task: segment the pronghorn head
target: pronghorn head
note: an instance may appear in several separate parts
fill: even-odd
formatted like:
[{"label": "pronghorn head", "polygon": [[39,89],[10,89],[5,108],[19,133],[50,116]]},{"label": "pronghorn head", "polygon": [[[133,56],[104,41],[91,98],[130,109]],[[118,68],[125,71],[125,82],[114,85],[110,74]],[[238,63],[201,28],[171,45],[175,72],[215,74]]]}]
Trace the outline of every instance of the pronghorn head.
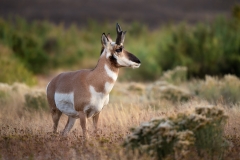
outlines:
[{"label": "pronghorn head", "polygon": [[136,56],[129,52],[124,49],[124,42],[126,31],[122,31],[122,30],[118,23],[117,23],[116,27],[117,35],[116,42],[113,42],[108,33],[108,35],[102,34],[102,48],[103,46],[101,53],[102,55],[102,52],[106,52],[107,57],[111,62],[114,65],[119,68],[120,67],[127,67],[136,68],[140,67],[141,62],[140,61]]}]

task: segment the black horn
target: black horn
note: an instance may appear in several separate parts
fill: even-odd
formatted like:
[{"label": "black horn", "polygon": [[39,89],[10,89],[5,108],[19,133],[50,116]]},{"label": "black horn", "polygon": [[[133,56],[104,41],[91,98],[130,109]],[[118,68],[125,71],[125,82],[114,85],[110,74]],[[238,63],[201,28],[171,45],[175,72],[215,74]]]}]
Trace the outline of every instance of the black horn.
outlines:
[{"label": "black horn", "polygon": [[119,24],[117,22],[116,26],[117,36],[116,40],[116,44],[119,45],[124,42],[124,38],[126,33],[126,31],[123,32]]},{"label": "black horn", "polygon": [[117,36],[116,40],[116,44],[119,45],[121,44],[121,41],[122,37],[121,39],[122,35],[122,31],[120,26],[117,22],[116,26]]},{"label": "black horn", "polygon": [[119,24],[117,22],[116,27],[116,29],[117,33],[121,33],[122,31],[122,30]]}]

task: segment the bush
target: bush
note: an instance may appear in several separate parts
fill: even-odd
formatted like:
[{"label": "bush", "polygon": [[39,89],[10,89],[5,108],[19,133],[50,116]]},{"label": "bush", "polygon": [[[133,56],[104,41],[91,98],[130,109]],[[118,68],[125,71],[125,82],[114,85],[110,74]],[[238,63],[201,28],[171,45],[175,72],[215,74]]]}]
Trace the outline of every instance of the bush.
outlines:
[{"label": "bush", "polygon": [[44,92],[34,91],[36,92],[32,92],[25,94],[25,105],[27,109],[32,110],[46,110],[48,109],[48,105],[46,97],[46,94]]},{"label": "bush", "polygon": [[184,67],[178,66],[172,70],[169,70],[163,73],[163,77],[162,75],[161,80],[166,81],[170,83],[177,84],[179,84],[186,81],[187,79],[187,67]]},{"label": "bush", "polygon": [[196,81],[191,84],[190,82],[190,88],[194,93],[195,91],[196,95],[210,102],[210,103],[214,103],[216,104],[218,102],[224,103],[232,105],[240,102],[240,96],[239,98],[240,90],[240,80],[236,76],[230,75],[225,75],[222,79],[214,78],[215,77],[206,76],[205,81]]},{"label": "bush", "polygon": [[5,105],[11,98],[11,96],[9,92],[10,89],[9,89],[8,85],[7,85],[0,83],[0,104]]},{"label": "bush", "polygon": [[169,82],[163,81],[156,81],[156,82],[150,85],[148,85],[147,90],[146,88],[148,98],[151,100],[166,99],[171,101],[174,102],[186,101],[190,99],[193,95],[186,89],[179,87],[176,86],[168,83]]},{"label": "bush", "polygon": [[[225,74],[234,74],[240,77],[240,39],[239,10],[237,5],[232,12],[233,18],[219,18],[210,23],[200,23],[194,26],[190,26],[186,24],[162,26],[161,28],[152,30],[142,24],[135,22],[128,25],[123,24],[124,30],[128,30],[126,39],[125,48],[137,56],[140,60],[142,65],[139,69],[135,70],[128,69],[123,71],[123,76],[118,77],[123,80],[150,81],[158,79],[163,72],[178,66],[184,66],[188,68],[188,78],[195,77],[204,78],[205,74],[221,76]],[[101,48],[101,44],[100,37],[103,32],[110,33],[114,41],[116,36],[115,25],[101,24],[91,21],[83,27],[79,27],[72,25],[67,28],[62,24],[58,25],[54,25],[48,22],[28,22],[21,18],[18,17],[6,20],[0,19],[0,44],[3,44],[13,51],[13,56],[19,59],[23,66],[30,72],[36,74],[41,73],[45,73],[50,69],[54,69],[58,67],[71,69],[88,68],[93,68],[96,64]]]},{"label": "bush", "polygon": [[170,117],[164,118],[154,119],[149,122],[143,123],[140,127],[134,128],[130,131],[133,132],[125,139],[124,145],[127,149],[131,149],[137,151],[141,154],[147,153],[147,154],[156,158],[157,159],[163,159],[167,157],[171,157],[176,159],[180,159],[186,157],[189,153],[193,154],[195,149],[199,152],[195,155],[204,156],[208,159],[213,159],[214,156],[222,155],[227,146],[227,142],[223,136],[223,128],[226,121],[227,117],[223,111],[217,107],[200,107],[195,109],[195,112],[191,114],[179,114],[175,117]]},{"label": "bush", "polygon": [[160,63],[164,71],[175,67],[179,65],[182,66],[186,66],[190,77],[198,77],[203,78],[206,74],[211,75],[222,75],[231,73],[240,76],[240,69],[239,65],[240,59],[240,25],[237,24],[235,19],[217,18],[213,23],[209,24],[199,24],[194,27],[192,27],[182,24],[176,27],[170,27],[162,38],[159,44],[159,50],[160,54],[158,59],[159,65]]},{"label": "bush", "polygon": [[15,54],[25,65],[28,69],[35,73],[42,73],[45,68],[46,64],[48,64],[48,57],[46,53],[43,49],[41,45],[39,43],[37,39],[37,37],[35,37],[29,33],[21,33],[13,32],[11,36],[12,36],[12,46],[11,46]]},{"label": "bush", "polygon": [[7,47],[2,45],[0,45],[0,57],[1,55],[0,64],[1,71],[0,74],[0,82],[11,84],[12,84],[15,82],[20,82],[25,83],[29,85],[33,85],[36,84],[37,80],[36,79],[30,71],[17,59],[12,55],[12,51]]},{"label": "bush", "polygon": [[19,113],[24,109],[28,110],[29,111],[44,110],[44,111],[48,110],[48,105],[46,96],[45,92],[40,90],[36,90],[31,88],[25,84],[21,83],[15,83],[12,85],[1,83],[0,84],[0,104],[2,104],[2,106],[0,107],[10,106],[14,108],[16,108],[20,111]]},{"label": "bush", "polygon": [[[6,45],[12,49],[14,55],[20,59],[27,68],[31,71],[35,73],[40,73],[44,70],[46,65],[48,62],[48,58],[47,54],[43,49],[42,45],[42,41],[41,37],[44,35],[39,36],[37,30],[34,25],[35,24],[28,24],[24,19],[18,18],[14,18],[16,19],[9,20],[9,22],[4,21],[3,19],[0,19],[0,41],[1,41]],[[35,28],[36,30],[33,29]]]},{"label": "bush", "polygon": [[17,105],[18,110],[21,107],[24,101],[24,95],[29,92],[30,88],[24,84],[19,83],[15,83],[12,85],[11,85],[4,83],[0,83],[0,105],[1,103],[3,108],[5,106],[9,106],[14,107],[12,106]]}]

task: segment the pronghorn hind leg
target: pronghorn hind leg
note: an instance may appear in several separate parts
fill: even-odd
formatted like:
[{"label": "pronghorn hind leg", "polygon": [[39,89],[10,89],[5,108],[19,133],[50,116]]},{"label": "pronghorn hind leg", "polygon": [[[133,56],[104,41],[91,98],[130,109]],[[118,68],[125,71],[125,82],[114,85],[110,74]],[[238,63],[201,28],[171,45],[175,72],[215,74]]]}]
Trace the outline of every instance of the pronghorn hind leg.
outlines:
[{"label": "pronghorn hind leg", "polygon": [[54,110],[52,110],[52,119],[54,124],[53,125],[53,132],[56,133],[57,131],[57,129],[60,117],[61,117],[62,113],[60,110],[56,109]]},{"label": "pronghorn hind leg", "polygon": [[99,128],[97,128],[99,116],[100,114],[100,112],[98,113],[97,114],[93,116],[93,121],[94,129],[95,135],[97,133],[97,129]]},{"label": "pronghorn hind leg", "polygon": [[68,119],[67,123],[62,133],[63,136],[66,136],[72,128],[74,126],[76,119],[72,117],[69,116]]},{"label": "pronghorn hind leg", "polygon": [[80,111],[79,114],[80,122],[83,133],[84,140],[86,137],[87,139],[87,131],[86,127],[87,123],[87,118],[84,112],[82,111]]}]

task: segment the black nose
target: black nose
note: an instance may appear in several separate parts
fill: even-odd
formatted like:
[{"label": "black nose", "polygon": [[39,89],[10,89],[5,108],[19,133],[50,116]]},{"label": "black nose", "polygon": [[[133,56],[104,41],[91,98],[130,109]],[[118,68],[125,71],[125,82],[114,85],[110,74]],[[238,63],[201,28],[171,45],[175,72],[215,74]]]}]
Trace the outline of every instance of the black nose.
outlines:
[{"label": "black nose", "polygon": [[137,57],[130,53],[128,53],[128,56],[129,60],[133,61],[133,62],[141,64],[139,63],[141,63],[139,59]]},{"label": "black nose", "polygon": [[139,59],[136,59],[138,60],[135,62],[140,64],[141,63]]}]

